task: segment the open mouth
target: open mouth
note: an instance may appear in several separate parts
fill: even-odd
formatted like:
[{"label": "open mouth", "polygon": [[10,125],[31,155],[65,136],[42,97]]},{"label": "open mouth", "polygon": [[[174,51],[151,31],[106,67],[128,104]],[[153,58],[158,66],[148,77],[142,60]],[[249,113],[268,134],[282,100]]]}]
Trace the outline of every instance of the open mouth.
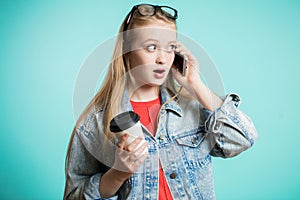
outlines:
[{"label": "open mouth", "polygon": [[157,70],[153,70],[153,72],[160,74],[164,73],[166,71],[163,69],[155,69]]},{"label": "open mouth", "polygon": [[162,68],[160,68],[158,69],[153,70],[154,74],[154,76],[156,79],[160,79],[164,78],[166,73],[165,74],[166,70]]}]

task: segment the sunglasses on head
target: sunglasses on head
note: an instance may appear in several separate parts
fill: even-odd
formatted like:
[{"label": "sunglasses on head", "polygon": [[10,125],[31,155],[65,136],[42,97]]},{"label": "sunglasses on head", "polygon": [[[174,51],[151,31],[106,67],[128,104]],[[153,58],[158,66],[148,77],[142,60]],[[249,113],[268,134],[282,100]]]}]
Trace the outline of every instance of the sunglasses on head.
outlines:
[{"label": "sunglasses on head", "polygon": [[125,25],[124,26],[124,30],[122,31],[126,31],[131,21],[133,13],[137,10],[138,13],[142,16],[152,16],[154,15],[159,11],[165,16],[168,18],[175,20],[176,20],[178,16],[177,14],[177,10],[171,7],[167,6],[162,6],[147,4],[142,4],[133,6],[130,12],[127,20]]}]

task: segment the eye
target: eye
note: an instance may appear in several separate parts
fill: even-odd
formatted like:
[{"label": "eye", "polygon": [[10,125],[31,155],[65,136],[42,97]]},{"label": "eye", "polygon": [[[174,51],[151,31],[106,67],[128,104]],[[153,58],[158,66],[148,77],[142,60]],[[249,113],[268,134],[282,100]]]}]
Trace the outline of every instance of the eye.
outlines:
[{"label": "eye", "polygon": [[152,45],[149,45],[145,48],[150,52],[154,52],[157,48],[158,47],[154,44],[150,44]]},{"label": "eye", "polygon": [[169,45],[169,46],[167,50],[168,52],[172,52],[178,47],[176,45]]}]

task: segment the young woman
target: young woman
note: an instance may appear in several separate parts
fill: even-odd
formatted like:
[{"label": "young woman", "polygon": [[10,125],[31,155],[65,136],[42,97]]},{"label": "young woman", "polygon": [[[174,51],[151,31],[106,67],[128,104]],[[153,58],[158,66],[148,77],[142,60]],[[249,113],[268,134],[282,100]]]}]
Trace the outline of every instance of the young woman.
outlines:
[{"label": "young woman", "polygon": [[[121,26],[109,70],[100,90],[81,116],[74,129],[69,146],[66,163],[66,183],[64,199],[177,199],[215,199],[212,172],[211,156],[230,157],[237,155],[252,146],[257,137],[256,131],[250,119],[237,108],[240,100],[237,94],[228,94],[225,98],[221,99],[207,88],[200,79],[198,62],[188,49],[178,42],[176,36],[176,25],[177,11],[171,7],[142,4],[134,6],[123,22]],[[131,143],[127,145],[128,133],[118,139],[109,129],[111,119],[121,112],[131,110],[138,114],[142,124],[144,137],[137,138]],[[188,59],[187,71],[185,75],[178,71],[173,64],[175,53],[179,53]]]}]

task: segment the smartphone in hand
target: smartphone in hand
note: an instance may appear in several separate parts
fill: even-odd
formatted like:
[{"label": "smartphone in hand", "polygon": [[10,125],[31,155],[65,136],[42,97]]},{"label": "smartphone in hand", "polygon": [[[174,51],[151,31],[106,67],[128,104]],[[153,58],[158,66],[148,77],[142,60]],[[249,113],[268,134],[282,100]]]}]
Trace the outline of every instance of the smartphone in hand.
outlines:
[{"label": "smartphone in hand", "polygon": [[186,74],[188,62],[188,59],[186,58],[187,57],[177,52],[175,52],[175,56],[174,60],[173,65],[175,65],[175,66],[182,75],[183,76],[187,75]]}]

